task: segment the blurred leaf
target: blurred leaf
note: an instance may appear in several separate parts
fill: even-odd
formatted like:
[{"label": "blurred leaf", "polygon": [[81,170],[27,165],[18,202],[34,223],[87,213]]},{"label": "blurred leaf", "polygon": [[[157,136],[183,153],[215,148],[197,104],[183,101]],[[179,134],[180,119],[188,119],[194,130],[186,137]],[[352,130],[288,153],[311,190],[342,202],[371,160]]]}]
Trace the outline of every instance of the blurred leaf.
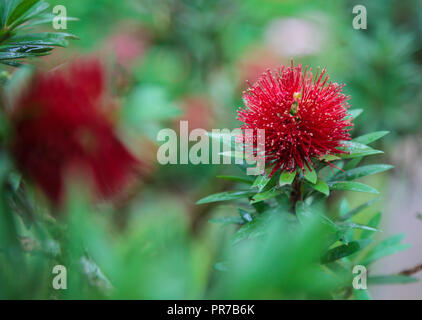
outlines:
[{"label": "blurred leaf", "polygon": [[231,181],[233,181],[248,184],[252,184],[253,182],[253,180],[247,178],[235,176],[227,176],[219,175],[221,176],[217,176],[217,178],[226,180]]},{"label": "blurred leaf", "polygon": [[366,225],[350,222],[339,222],[338,225],[349,228],[354,229],[360,229],[368,231],[374,232],[381,231],[377,229]]},{"label": "blurred leaf", "polygon": [[418,278],[412,277],[405,275],[398,274],[396,275],[379,275],[369,276],[368,279],[368,284],[374,285],[395,284],[401,284],[417,282],[420,280]]},{"label": "blurred leaf", "polygon": [[251,213],[245,210],[238,208],[239,215],[240,215],[242,219],[246,222],[248,222],[252,221],[254,217],[253,216]]},{"label": "blurred leaf", "polygon": [[354,295],[357,300],[372,300],[372,299],[370,295],[368,290],[366,289],[354,289],[353,291]]},{"label": "blurred leaf", "polygon": [[75,39],[79,39],[77,37],[71,34],[67,33],[60,33],[46,32],[44,33],[34,33],[23,35],[16,35],[11,37],[4,41],[4,44],[27,45],[34,45],[55,46],[65,47],[69,44],[67,40]]},{"label": "blurred leaf", "polygon": [[32,7],[38,2],[41,0],[22,0],[11,13],[7,20],[6,25],[10,25],[25,14],[28,14],[28,10]]},{"label": "blurred leaf", "polygon": [[367,253],[365,255],[361,260],[361,264],[367,265],[381,258],[404,250],[411,246],[408,244],[401,244],[401,242],[405,236],[404,234],[399,234],[390,237],[382,241],[376,245]]},{"label": "blurred leaf", "polygon": [[263,214],[258,216],[250,222],[245,224],[237,231],[232,240],[234,244],[235,244],[242,240],[248,239],[252,239],[264,235],[267,231],[266,229],[268,225],[270,218],[270,214]]},{"label": "blurred leaf", "polygon": [[345,220],[347,220],[351,218],[365,209],[369,207],[373,204],[379,201],[379,199],[373,199],[343,214],[340,214],[340,219],[344,221]]},{"label": "blurred leaf", "polygon": [[[379,212],[373,216],[369,221],[367,225],[370,227],[375,228],[377,228],[378,227],[381,220],[381,212]],[[368,238],[373,235],[374,232],[370,230],[367,230],[363,231],[360,237],[362,239]]]},{"label": "blurred leaf", "polygon": [[219,218],[213,218],[209,220],[208,221],[212,223],[218,223],[224,225],[231,224],[235,224],[240,225],[244,224],[244,220],[242,218],[236,217],[223,217]]}]

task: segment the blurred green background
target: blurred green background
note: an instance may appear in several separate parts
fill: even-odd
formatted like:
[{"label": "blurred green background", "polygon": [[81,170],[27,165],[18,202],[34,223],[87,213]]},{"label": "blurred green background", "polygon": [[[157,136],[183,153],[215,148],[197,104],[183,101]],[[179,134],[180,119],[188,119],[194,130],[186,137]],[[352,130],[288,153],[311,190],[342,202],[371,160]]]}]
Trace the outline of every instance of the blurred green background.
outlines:
[{"label": "blurred green background", "polygon": [[[50,0],[51,5],[65,5],[68,15],[80,20],[68,22],[68,31],[81,38],[37,63],[46,68],[54,68],[76,56],[84,54],[100,55],[107,63],[111,77],[110,84],[123,107],[120,120],[121,135],[133,152],[151,166],[139,193],[129,201],[121,203],[119,210],[98,214],[83,214],[91,207],[78,208],[69,215],[72,236],[83,239],[89,253],[103,271],[121,290],[112,296],[119,298],[176,299],[218,297],[245,298],[282,298],[295,293],[286,294],[262,275],[262,269],[250,260],[255,248],[236,250],[234,254],[240,256],[236,263],[250,263],[249,273],[230,278],[232,291],[220,290],[208,270],[217,268],[211,264],[224,253],[222,249],[234,231],[233,227],[210,223],[209,219],[233,214],[235,208],[228,205],[195,205],[196,201],[208,194],[231,189],[232,183],[215,178],[220,174],[230,175],[240,172],[236,166],[219,165],[158,165],[156,159],[157,143],[156,136],[161,128],[173,128],[178,131],[179,120],[188,120],[190,129],[237,128],[236,111],[242,104],[242,91],[264,71],[293,61],[316,67],[326,67],[332,81],[347,84],[344,90],[351,96],[351,106],[365,110],[355,123],[354,136],[378,130],[387,130],[391,132],[378,147],[386,153],[369,161],[395,164],[394,171],[368,178],[369,183],[381,190],[381,201],[356,217],[366,221],[379,210],[384,210],[383,238],[391,233],[406,232],[411,249],[378,264],[379,271],[394,272],[422,261],[422,222],[417,219],[418,210],[422,210],[421,125],[422,2],[417,0],[318,0],[95,0]],[[373,289],[374,298],[422,298],[422,284],[416,283],[404,288],[397,286],[382,290]],[[65,298],[96,297],[96,293],[84,287],[81,280],[74,277],[70,279],[72,289],[58,295]],[[31,269],[39,277],[33,277],[33,291],[27,297],[45,297],[47,289],[38,284],[51,275],[42,272],[45,261],[39,260],[39,268]],[[367,7],[367,30],[355,30],[352,25],[354,16],[352,9],[358,3]],[[295,263],[297,279],[290,279],[291,283],[280,285],[283,289],[300,288],[300,274],[317,277],[312,270],[300,270],[300,263]],[[354,207],[370,199],[360,194],[348,194],[349,206]],[[305,240],[292,238],[293,247],[300,251]],[[281,264],[280,257],[274,257],[267,272]],[[334,211],[341,204],[338,197],[329,202]],[[16,289],[15,295],[22,298],[22,291]],[[23,284],[27,285],[27,279],[16,279]],[[265,288],[264,292],[257,293],[257,288]]]}]

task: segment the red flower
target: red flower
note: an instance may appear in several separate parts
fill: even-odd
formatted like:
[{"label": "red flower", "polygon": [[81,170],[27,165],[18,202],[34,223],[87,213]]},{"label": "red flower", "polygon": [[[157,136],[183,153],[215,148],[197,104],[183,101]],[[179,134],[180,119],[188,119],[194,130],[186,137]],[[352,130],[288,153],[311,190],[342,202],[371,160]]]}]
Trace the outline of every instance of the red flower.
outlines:
[{"label": "red flower", "polygon": [[253,129],[254,133],[253,138],[256,144],[256,129],[265,129],[265,150],[263,155],[267,165],[274,165],[271,175],[280,168],[284,171],[293,171],[298,168],[311,167],[313,158],[317,158],[324,155],[346,153],[339,148],[344,140],[351,140],[348,132],[352,129],[351,119],[345,119],[349,106],[346,101],[350,98],[341,93],[343,86],[328,81],[325,70],[313,77],[311,71],[302,71],[302,65],[294,67],[292,62],[291,68],[283,66],[278,72],[273,73],[269,70],[252,86],[244,93],[245,108],[241,108],[238,112],[238,118],[243,124],[240,129]]},{"label": "red flower", "polygon": [[24,172],[56,203],[61,201],[64,190],[64,180],[67,170],[76,167],[83,170],[92,178],[92,184],[97,194],[105,198],[110,198],[117,194],[127,183],[137,161],[117,138],[110,123],[104,113],[105,84],[104,73],[99,61],[92,59],[74,62],[62,70],[49,73],[36,73],[30,88],[22,94],[11,117],[14,130],[14,137],[12,143],[12,151],[19,167]]}]

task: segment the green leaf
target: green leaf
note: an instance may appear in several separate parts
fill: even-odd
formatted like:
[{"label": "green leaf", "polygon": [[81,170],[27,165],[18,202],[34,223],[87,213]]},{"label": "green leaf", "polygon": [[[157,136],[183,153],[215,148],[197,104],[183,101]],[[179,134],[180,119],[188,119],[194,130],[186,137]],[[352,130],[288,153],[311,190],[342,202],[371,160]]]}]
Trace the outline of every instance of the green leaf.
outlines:
[{"label": "green leaf", "polygon": [[350,109],[352,110],[348,110],[348,112],[351,118],[356,119],[363,111],[363,109]]},{"label": "green leaf", "polygon": [[329,155],[325,155],[318,158],[321,162],[322,161],[330,162],[342,159],[339,156],[335,155],[327,154]]},{"label": "green leaf", "polygon": [[348,228],[355,229],[360,229],[368,231],[374,232],[381,231],[377,229],[369,226],[356,223],[350,222],[339,222],[338,225]]},{"label": "green leaf", "polygon": [[310,171],[306,166],[303,174],[306,180],[314,184],[316,183],[318,178],[315,170],[312,166]]},{"label": "green leaf", "polygon": [[30,53],[36,54],[43,53],[47,53],[53,49],[53,47],[34,45],[3,45],[5,46],[0,46],[0,50],[1,52],[22,53]]},{"label": "green leaf", "polygon": [[234,244],[235,244],[240,241],[246,239],[250,239],[262,236],[266,233],[266,226],[268,226],[271,216],[270,214],[263,214],[258,216],[250,222],[247,223],[242,226],[236,233],[233,238],[233,240]]},{"label": "green leaf", "polygon": [[401,284],[417,282],[420,280],[418,278],[412,277],[405,275],[399,274],[395,274],[397,275],[383,275],[369,276],[368,279],[368,283],[372,285],[396,284]]},{"label": "green leaf", "polygon": [[295,208],[296,215],[301,225],[306,226],[317,224],[324,228],[326,231],[325,238],[325,242],[330,245],[339,240],[344,234],[346,230],[343,228],[337,225],[329,218],[324,214],[315,209],[316,208],[302,201],[298,201]]},{"label": "green leaf", "polygon": [[255,203],[273,198],[279,195],[280,195],[280,191],[275,189],[271,190],[259,193],[253,196],[253,197],[250,203],[252,204]]},{"label": "green leaf", "polygon": [[373,199],[345,213],[340,215],[340,220],[347,220],[351,218],[365,209],[369,207],[373,204],[379,201],[379,199]]},{"label": "green leaf", "polygon": [[372,165],[368,165],[352,169],[339,173],[332,178],[331,181],[348,181],[357,179],[382,172],[392,169],[395,166],[383,164],[374,164]]},{"label": "green leaf", "polygon": [[345,166],[344,165],[344,170],[347,170],[352,169],[356,167],[357,167],[358,164],[362,161],[363,157],[356,157],[347,162]]},{"label": "green leaf", "polygon": [[[371,218],[367,224],[370,227],[377,228],[381,220],[381,212],[379,212],[376,214]],[[360,237],[362,239],[368,238],[373,235],[374,232],[367,230],[365,231],[363,231]]]},{"label": "green leaf", "polygon": [[256,178],[251,187],[252,188],[258,188],[259,191],[263,190],[268,183],[270,182],[271,178],[266,175],[268,174],[263,174],[265,175],[261,175]]},{"label": "green leaf", "polygon": [[316,183],[317,184],[310,184],[312,188],[313,188],[318,191],[328,196],[330,192],[330,190],[327,184],[322,179],[318,179]]},{"label": "green leaf", "polygon": [[250,184],[250,186],[253,182],[253,180],[247,178],[236,176],[229,176],[219,175],[221,176],[217,176],[217,178],[226,180],[231,181],[239,182],[241,183]]},{"label": "green leaf", "polygon": [[290,185],[293,181],[296,175],[296,171],[294,172],[289,172],[285,171],[281,173],[279,179],[279,187],[281,187],[285,185]]},{"label": "green leaf", "polygon": [[222,217],[220,218],[213,218],[209,220],[208,221],[212,223],[218,223],[223,225],[234,224],[241,225],[245,223],[245,222],[242,218],[238,217]]},{"label": "green leaf", "polygon": [[202,204],[216,202],[233,200],[250,197],[256,194],[257,193],[249,190],[245,190],[247,191],[231,191],[214,194],[201,199],[195,203],[198,204]]},{"label": "green leaf", "polygon": [[[15,29],[27,29],[41,24],[52,23],[52,22],[56,16],[57,15],[51,14],[42,14],[33,19],[31,19],[28,23],[22,24],[16,27]],[[78,18],[70,17],[61,17],[62,22],[63,21],[79,21],[79,19]],[[29,17],[25,17],[25,20],[28,20]],[[48,8],[48,3],[47,6]]]},{"label": "green leaf", "polygon": [[339,213],[340,217],[345,215],[346,213],[350,211],[350,205],[347,199],[346,198],[342,198],[339,204]]},{"label": "green leaf", "polygon": [[329,250],[321,259],[322,264],[323,263],[329,263],[348,256],[353,254],[357,252],[366,246],[369,243],[366,241],[351,241],[351,242],[341,245]]},{"label": "green leaf", "polygon": [[378,132],[374,132],[367,134],[363,135],[353,139],[352,141],[358,143],[362,144],[367,145],[383,137],[389,133],[389,131],[376,131]]},{"label": "green leaf", "polygon": [[345,154],[339,154],[338,156],[343,159],[348,159],[378,154],[384,153],[382,152],[384,151],[376,150],[363,144],[351,141],[345,141],[344,143],[344,147],[340,148],[340,149],[345,151],[349,153]]},{"label": "green leaf", "polygon": [[[39,2],[30,8],[27,12],[17,19],[14,22],[10,27],[14,29],[21,27],[27,28],[32,24],[34,20],[42,16],[42,12],[49,8],[49,4],[44,1]],[[54,16],[56,15],[51,14]],[[26,23],[29,22],[31,23]]]},{"label": "green leaf", "polygon": [[16,7],[8,18],[6,24],[6,25],[10,25],[16,20],[26,14],[30,8],[40,1],[41,0],[22,0]]},{"label": "green leaf", "polygon": [[402,241],[405,235],[403,234],[399,234],[390,237],[382,241],[372,248],[361,260],[361,264],[367,265],[379,259],[384,257],[404,250],[411,246],[408,244],[401,244],[401,240]]},{"label": "green leaf", "polygon": [[5,60],[16,59],[25,58],[31,55],[27,53],[8,52],[0,52],[0,60]]},{"label": "green leaf", "polygon": [[239,215],[240,215],[241,217],[245,222],[249,222],[253,220],[254,216],[249,212],[240,208],[238,208]]},{"label": "green leaf", "polygon": [[72,39],[79,39],[72,34],[64,33],[46,32],[44,33],[34,33],[23,35],[16,35],[11,37],[4,41],[4,44],[27,45],[34,45],[55,46],[65,47],[69,44],[67,40]]},{"label": "green leaf", "polygon": [[353,292],[356,300],[372,300],[371,296],[370,295],[368,290],[364,289],[354,289]]},{"label": "green leaf", "polygon": [[0,2],[0,17],[1,27],[0,29],[2,29],[6,26],[6,22],[10,14],[14,9],[17,6],[18,2],[17,0],[3,0],[1,1]]},{"label": "green leaf", "polygon": [[365,184],[357,182],[349,182],[342,181],[338,182],[329,182],[328,184],[331,190],[340,190],[349,191],[364,192],[368,193],[379,194],[379,192],[375,189]]}]

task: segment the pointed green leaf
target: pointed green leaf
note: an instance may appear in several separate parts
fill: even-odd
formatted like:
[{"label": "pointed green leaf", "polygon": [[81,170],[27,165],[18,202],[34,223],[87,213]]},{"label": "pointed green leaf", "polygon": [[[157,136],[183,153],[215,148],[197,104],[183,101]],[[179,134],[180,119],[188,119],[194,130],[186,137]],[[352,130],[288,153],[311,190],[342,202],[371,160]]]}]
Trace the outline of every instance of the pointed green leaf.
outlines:
[{"label": "pointed green leaf", "polygon": [[263,175],[261,175],[256,178],[251,187],[254,188],[258,188],[259,191],[263,190],[268,183],[269,183],[271,179],[266,173]]},{"label": "pointed green leaf", "polygon": [[395,166],[383,164],[374,164],[372,165],[368,165],[352,169],[339,173],[332,178],[331,181],[348,181],[357,179],[382,172],[392,169]]},{"label": "pointed green leaf", "polygon": [[403,234],[399,234],[390,237],[382,241],[372,248],[365,256],[361,258],[361,264],[367,265],[379,259],[384,257],[404,250],[411,246],[408,244],[400,244],[405,235]]},{"label": "pointed green leaf", "polygon": [[339,154],[338,156],[343,159],[348,159],[378,154],[384,153],[382,152],[384,151],[376,150],[363,144],[351,141],[347,141],[345,142],[344,143],[344,147],[340,148],[340,149],[345,151],[349,153],[345,154]]},{"label": "pointed green leaf", "polygon": [[[381,212],[379,212],[373,216],[369,221],[367,224],[369,227],[376,228],[378,227],[381,220]],[[374,233],[375,232],[368,230],[364,230],[366,231],[363,231],[360,237],[362,239],[368,238],[372,236]]]},{"label": "pointed green leaf", "polygon": [[364,225],[351,222],[339,222],[338,225],[349,228],[354,229],[360,229],[368,231],[374,232],[381,231],[377,229],[369,226]]},{"label": "pointed green leaf", "polygon": [[16,7],[12,12],[8,18],[6,24],[7,26],[12,24],[13,22],[27,13],[30,8],[40,1],[41,0],[22,0]]},{"label": "pointed green leaf", "polygon": [[330,182],[328,184],[331,190],[340,190],[349,191],[364,192],[368,193],[379,194],[379,192],[375,189],[365,184],[357,182]]},{"label": "pointed green leaf", "polygon": [[293,181],[296,175],[296,171],[294,172],[289,172],[285,171],[280,174],[279,183],[279,187],[281,187],[285,185],[290,185]]},{"label": "pointed green leaf", "polygon": [[303,174],[306,180],[314,184],[316,183],[318,178],[315,170],[312,166],[310,171],[306,166]]},{"label": "pointed green leaf", "polygon": [[57,46],[66,47],[68,44],[68,39],[78,39],[74,35],[66,33],[45,32],[43,33],[35,33],[20,35],[13,36],[4,41],[4,44],[27,45],[38,45],[53,46]]},{"label": "pointed green leaf", "polygon": [[329,250],[322,258],[321,261],[323,263],[328,263],[348,256],[353,254],[357,252],[370,243],[368,242],[356,241],[352,241],[348,243],[341,245]]},{"label": "pointed green leaf", "polygon": [[383,137],[389,133],[389,131],[376,131],[378,132],[374,132],[367,134],[363,135],[353,139],[352,141],[357,143],[361,143],[362,144],[367,145]]},{"label": "pointed green leaf", "polygon": [[310,184],[312,188],[313,188],[318,191],[328,196],[330,192],[328,185],[322,179],[318,179],[316,183],[317,184]]},{"label": "pointed green leaf", "polygon": [[253,197],[250,203],[252,204],[255,203],[273,198],[279,195],[280,195],[280,191],[273,189],[274,190],[270,190],[263,192],[259,193],[253,196]]},{"label": "pointed green leaf", "polygon": [[356,119],[363,111],[363,109],[350,109],[352,110],[348,110],[348,112],[351,118]]},{"label": "pointed green leaf", "polygon": [[330,162],[342,159],[340,157],[336,155],[329,154],[327,155],[326,155],[319,157],[319,160],[322,161]]},{"label": "pointed green leaf", "polygon": [[247,198],[253,196],[257,192],[255,192],[249,190],[245,191],[231,191],[214,194],[201,199],[195,203],[198,204],[202,204],[215,202],[224,201],[234,200],[243,198]]}]

